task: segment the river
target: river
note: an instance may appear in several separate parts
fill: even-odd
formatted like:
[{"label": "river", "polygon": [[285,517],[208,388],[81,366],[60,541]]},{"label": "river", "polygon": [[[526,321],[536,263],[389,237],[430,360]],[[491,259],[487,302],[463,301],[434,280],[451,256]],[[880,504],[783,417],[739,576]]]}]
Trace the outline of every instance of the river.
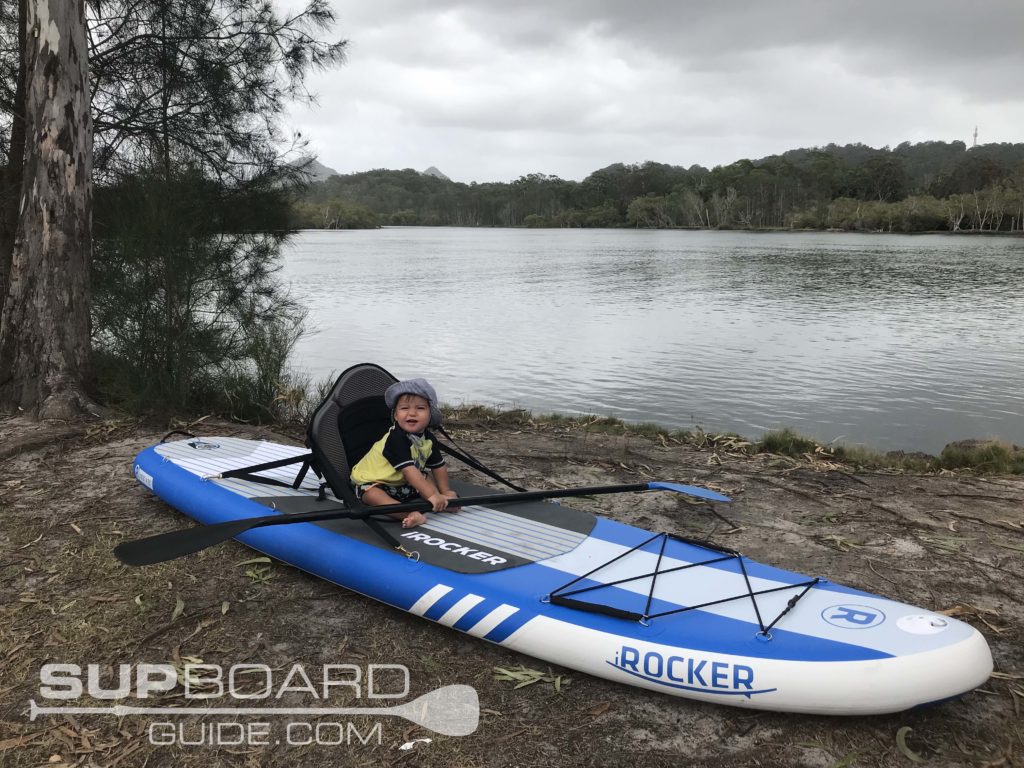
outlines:
[{"label": "river", "polygon": [[607,416],[676,428],[733,431],[751,437],[785,426],[822,441],[937,453],[951,440],[993,436],[1024,445],[1024,238],[968,236],[624,230],[385,228],[375,231],[301,231],[284,247],[282,276],[309,311],[306,334],[294,350],[292,364],[320,379],[362,360],[377,362],[401,378],[422,375],[434,382],[442,401]]}]

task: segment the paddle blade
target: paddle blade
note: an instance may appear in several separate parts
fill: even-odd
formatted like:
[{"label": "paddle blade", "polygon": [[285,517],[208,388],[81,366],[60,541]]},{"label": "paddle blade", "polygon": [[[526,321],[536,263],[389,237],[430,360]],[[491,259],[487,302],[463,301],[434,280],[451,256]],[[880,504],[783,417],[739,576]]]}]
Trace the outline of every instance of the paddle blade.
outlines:
[{"label": "paddle blade", "polygon": [[650,482],[647,487],[654,490],[669,490],[688,495],[709,500],[723,502],[731,502],[730,498],[720,493],[699,487],[667,482]]},{"label": "paddle blade", "polygon": [[253,527],[253,521],[244,519],[219,524],[175,530],[132,541],[123,542],[114,548],[114,554],[122,563],[132,566],[140,566],[158,563],[184,556],[204,549],[243,533]]},{"label": "paddle blade", "polygon": [[400,707],[405,718],[437,733],[452,736],[466,736],[471,734],[477,729],[479,721],[479,701],[476,689],[467,685],[451,685],[438,689]]}]

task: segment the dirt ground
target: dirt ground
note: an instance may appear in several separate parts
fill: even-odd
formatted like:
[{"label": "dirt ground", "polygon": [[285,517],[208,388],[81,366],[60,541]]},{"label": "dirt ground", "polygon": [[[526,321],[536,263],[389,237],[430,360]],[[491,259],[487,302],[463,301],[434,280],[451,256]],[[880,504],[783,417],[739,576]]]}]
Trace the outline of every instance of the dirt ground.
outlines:
[{"label": "dirt ground", "polygon": [[[729,442],[709,440],[702,447],[628,435],[595,434],[583,428],[539,424],[511,430],[480,422],[449,425],[459,443],[515,481],[536,488],[667,479],[710,486],[734,497],[734,504],[711,507],[668,494],[633,494],[577,500],[576,506],[655,530],[709,538],[759,560],[955,615],[983,632],[994,654],[996,673],[983,688],[940,706],[888,716],[837,718],[754,712],[672,698],[556,668],[381,605],[278,563],[249,562],[256,554],[233,541],[180,560],[135,570],[118,564],[110,550],[120,541],[191,524],[136,483],[129,471],[134,454],[159,440],[167,429],[130,421],[54,424],[0,419],[0,766],[494,766],[912,766],[1024,766],[1024,478],[858,472],[814,457],[800,461],[771,455],[745,456],[730,451]],[[466,737],[443,737],[396,718],[386,718],[370,743],[368,718],[353,718],[358,737],[336,745],[195,745],[151,743],[152,716],[46,715],[30,721],[29,701],[39,699],[40,667],[51,661],[103,665],[108,683],[117,664],[189,662],[266,664],[283,674],[297,663],[312,671],[325,663],[402,664],[410,669],[411,697],[456,682],[476,687],[482,708],[479,730]],[[199,435],[228,434],[283,439],[264,430],[208,421],[190,428]],[[519,689],[495,670],[524,666],[546,677]],[[183,740],[202,740],[197,717]]]}]

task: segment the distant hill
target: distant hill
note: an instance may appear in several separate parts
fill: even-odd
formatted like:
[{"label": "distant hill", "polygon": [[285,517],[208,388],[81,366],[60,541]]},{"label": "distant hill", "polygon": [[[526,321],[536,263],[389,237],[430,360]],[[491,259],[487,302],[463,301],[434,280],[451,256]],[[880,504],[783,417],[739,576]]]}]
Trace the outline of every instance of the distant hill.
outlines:
[{"label": "distant hill", "polygon": [[451,179],[438,169],[433,166],[431,166],[421,173],[425,175],[431,176],[437,178],[447,181],[451,181]]},{"label": "distant hill", "polygon": [[291,162],[292,166],[303,166],[306,173],[309,174],[309,180],[314,183],[325,181],[331,177],[339,175],[337,171],[320,163],[316,158],[305,158]]}]

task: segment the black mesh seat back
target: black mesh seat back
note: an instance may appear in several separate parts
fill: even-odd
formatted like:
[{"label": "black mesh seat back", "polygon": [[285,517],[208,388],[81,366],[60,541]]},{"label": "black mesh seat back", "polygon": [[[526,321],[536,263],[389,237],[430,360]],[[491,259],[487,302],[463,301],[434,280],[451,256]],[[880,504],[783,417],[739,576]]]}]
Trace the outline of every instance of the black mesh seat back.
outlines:
[{"label": "black mesh seat back", "polygon": [[388,429],[391,422],[391,415],[384,402],[384,391],[398,379],[376,364],[364,363],[349,368],[340,375],[328,395],[314,413],[307,431],[307,440],[317,467],[336,496],[350,506],[360,506],[354,497],[349,480],[351,468]]}]

